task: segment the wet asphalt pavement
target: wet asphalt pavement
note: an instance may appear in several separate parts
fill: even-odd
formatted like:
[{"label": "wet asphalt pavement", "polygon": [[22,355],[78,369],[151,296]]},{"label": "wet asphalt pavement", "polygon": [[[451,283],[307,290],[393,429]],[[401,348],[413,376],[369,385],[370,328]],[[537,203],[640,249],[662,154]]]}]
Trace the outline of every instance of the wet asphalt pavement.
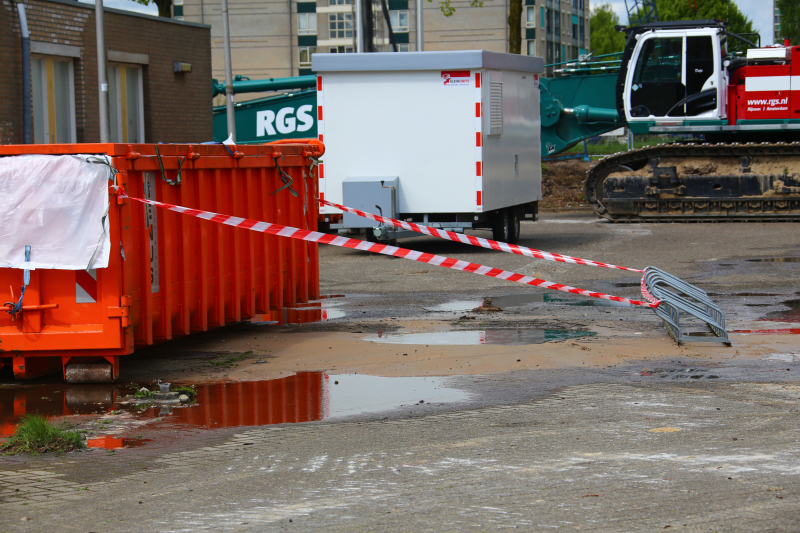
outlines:
[{"label": "wet asphalt pavement", "polygon": [[[757,358],[660,357],[651,353],[617,366],[531,370],[443,379],[442,386],[463,392],[462,401],[445,403],[416,397],[401,407],[296,424],[166,430],[154,442],[128,449],[0,458],[0,523],[5,531],[346,531],[565,530],[620,531],[797,531],[800,517],[800,339],[794,349]],[[751,330],[760,325],[793,329],[798,321],[800,235],[795,224],[606,224],[582,213],[544,214],[540,222],[523,224],[523,245],[633,267],[656,265],[706,289],[723,309],[731,330]],[[322,294],[346,294],[330,308],[338,311],[327,323],[295,326],[296,330],[333,331],[358,321],[382,327],[395,318],[441,319],[460,331],[501,327],[511,318],[517,326],[577,330],[601,327],[608,331],[664,333],[659,320],[647,309],[586,305],[559,292],[547,299],[541,290],[408,261],[331,248],[321,250]],[[422,238],[402,241],[401,245],[626,297],[639,297],[637,276],[618,271],[552,263]],[[504,315],[459,322],[471,304],[488,296],[505,305]]]}]

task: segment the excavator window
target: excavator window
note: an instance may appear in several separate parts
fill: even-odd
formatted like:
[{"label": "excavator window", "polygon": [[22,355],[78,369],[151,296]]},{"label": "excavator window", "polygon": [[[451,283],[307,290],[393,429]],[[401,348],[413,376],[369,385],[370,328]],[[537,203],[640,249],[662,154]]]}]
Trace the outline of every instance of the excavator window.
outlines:
[{"label": "excavator window", "polygon": [[677,104],[686,97],[686,88],[682,82],[683,60],[683,37],[665,37],[663,38],[653,38],[646,41],[636,62],[630,96],[631,116],[636,117],[658,116],[663,117]]},{"label": "excavator window", "polygon": [[717,108],[717,89],[712,85],[714,73],[714,54],[712,36],[688,36],[687,40],[686,53],[686,95],[687,99],[685,112],[686,116],[694,116]]}]

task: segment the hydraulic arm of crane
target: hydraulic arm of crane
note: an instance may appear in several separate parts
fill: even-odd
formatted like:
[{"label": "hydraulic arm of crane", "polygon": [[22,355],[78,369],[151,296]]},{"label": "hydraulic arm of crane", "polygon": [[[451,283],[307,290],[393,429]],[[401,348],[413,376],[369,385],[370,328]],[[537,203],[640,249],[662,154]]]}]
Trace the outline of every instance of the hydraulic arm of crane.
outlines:
[{"label": "hydraulic arm of crane", "polygon": [[[233,90],[234,94],[261,92],[270,92],[286,90],[312,88],[316,87],[316,75],[305,76],[282,78],[272,78],[260,80],[235,80],[233,83]],[[212,82],[212,97],[222,94],[226,94],[225,83],[220,83],[215,78]]]},{"label": "hydraulic arm of crane", "polygon": [[581,141],[611,131],[625,125],[625,121],[619,117],[616,107],[615,93],[618,73],[605,74],[579,75],[542,79],[540,87],[541,132],[542,156],[551,156],[564,151]]}]

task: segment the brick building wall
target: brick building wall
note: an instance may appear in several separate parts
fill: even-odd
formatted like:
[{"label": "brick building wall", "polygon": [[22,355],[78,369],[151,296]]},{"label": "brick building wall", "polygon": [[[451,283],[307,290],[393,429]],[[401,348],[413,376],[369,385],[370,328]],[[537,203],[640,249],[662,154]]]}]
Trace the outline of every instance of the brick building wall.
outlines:
[{"label": "brick building wall", "polygon": [[[105,8],[105,41],[109,62],[142,66],[145,142],[199,142],[213,139],[211,84],[211,50],[209,26],[132,13]],[[75,126],[77,142],[99,142],[99,119],[96,30],[94,6],[65,0],[28,0],[26,8],[32,51],[44,55],[53,50],[72,54],[74,68]],[[0,15],[0,72],[5,82],[0,89],[0,143],[22,143],[22,116],[21,45],[17,11],[14,2],[4,0]],[[172,64],[177,61],[192,64],[192,73],[174,73]]]}]

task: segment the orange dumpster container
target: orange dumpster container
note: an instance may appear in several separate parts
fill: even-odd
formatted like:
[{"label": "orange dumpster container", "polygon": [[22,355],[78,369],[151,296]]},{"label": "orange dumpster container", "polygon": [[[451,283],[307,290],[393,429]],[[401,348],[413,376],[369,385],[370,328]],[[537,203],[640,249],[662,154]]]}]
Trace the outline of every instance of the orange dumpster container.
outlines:
[{"label": "orange dumpster container", "polygon": [[[111,380],[118,376],[120,356],[132,353],[133,349],[260,316],[283,323],[286,310],[319,298],[319,265],[317,244],[241,230],[116,197],[110,186],[109,224],[111,249],[108,267],[94,270],[32,270],[21,313],[13,316],[0,308],[0,366],[11,364],[18,379],[60,370],[65,371],[70,364],[109,363]],[[31,154],[107,154],[118,172],[117,181],[131,197],[146,198],[197,209],[316,231],[318,210],[316,173],[310,173],[312,162],[325,151],[320,142],[291,144],[238,146],[173,144],[0,145],[0,156]],[[11,291],[2,302],[13,301],[23,281],[23,270],[0,267],[0,292]],[[291,178],[297,198],[287,188],[272,194],[283,185],[277,166]]]}]

